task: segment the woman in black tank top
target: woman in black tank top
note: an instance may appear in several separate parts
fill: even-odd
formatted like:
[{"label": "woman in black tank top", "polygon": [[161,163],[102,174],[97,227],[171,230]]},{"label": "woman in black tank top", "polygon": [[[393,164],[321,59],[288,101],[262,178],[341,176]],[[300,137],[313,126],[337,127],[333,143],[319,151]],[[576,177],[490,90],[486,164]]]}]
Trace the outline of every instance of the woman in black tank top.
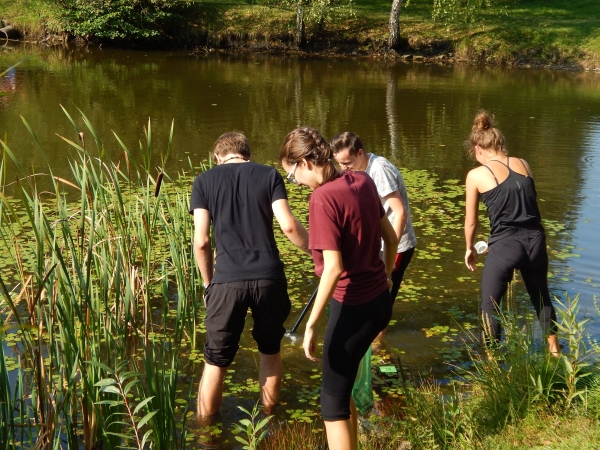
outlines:
[{"label": "woman in black tank top", "polygon": [[545,235],[536,199],[536,191],[530,168],[526,161],[516,158],[509,158],[502,133],[493,126],[492,118],[484,110],[475,117],[470,138],[466,143],[469,152],[482,165],[468,172],[466,183],[465,239],[466,243],[465,263],[471,272],[476,270],[477,254],[474,245],[478,222],[478,209],[480,196],[488,211],[491,231],[488,240],[488,254],[484,266],[481,285],[482,335],[484,343],[489,344],[500,340],[501,328],[497,318],[500,312],[500,304],[516,269],[520,271],[530,298],[547,338],[550,352],[557,357],[560,352],[556,331],[556,316],[549,293],[547,280],[548,260]]}]

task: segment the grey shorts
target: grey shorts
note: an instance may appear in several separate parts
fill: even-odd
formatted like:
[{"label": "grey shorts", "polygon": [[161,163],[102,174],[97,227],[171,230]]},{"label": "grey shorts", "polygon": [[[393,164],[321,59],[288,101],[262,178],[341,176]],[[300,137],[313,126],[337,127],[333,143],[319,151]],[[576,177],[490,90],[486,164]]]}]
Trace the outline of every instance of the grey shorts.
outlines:
[{"label": "grey shorts", "polygon": [[207,363],[221,367],[228,367],[233,360],[239,348],[239,340],[244,327],[247,312],[249,307],[254,321],[252,336],[258,345],[258,349],[262,354],[271,355],[279,353],[281,340],[285,333],[284,322],[290,313],[291,305],[287,290],[287,283],[285,279],[277,280],[256,280],[214,284],[209,285],[205,293],[206,311],[205,325],[206,329],[206,342],[204,348],[204,358]]}]

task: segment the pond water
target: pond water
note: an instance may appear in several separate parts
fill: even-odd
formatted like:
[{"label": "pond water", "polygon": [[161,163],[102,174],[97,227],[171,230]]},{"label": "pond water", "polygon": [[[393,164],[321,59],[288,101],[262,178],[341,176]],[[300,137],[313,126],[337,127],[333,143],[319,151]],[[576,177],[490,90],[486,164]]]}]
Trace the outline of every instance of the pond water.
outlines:
[{"label": "pond water", "polygon": [[[600,74],[528,70],[462,65],[457,66],[364,60],[286,57],[262,55],[196,57],[185,52],[132,51],[83,47],[42,49],[35,47],[18,46],[0,48],[0,67],[7,67],[30,54],[36,55],[0,80],[0,90],[10,94],[0,98],[0,136],[32,172],[43,172],[49,163],[55,175],[69,177],[70,149],[57,135],[77,138],[59,105],[78,117],[77,107],[88,117],[114,157],[121,152],[112,130],[130,147],[136,146],[150,117],[156,151],[166,147],[171,120],[175,121],[174,146],[166,171],[172,174],[184,171],[206,159],[216,138],[225,131],[240,130],[248,136],[255,161],[266,163],[276,162],[280,143],[287,132],[300,125],[314,126],[329,138],[343,130],[359,133],[367,150],[386,157],[400,168],[407,181],[418,241],[417,252],[407,272],[382,352],[382,359],[397,365],[398,359],[419,373],[431,372],[443,381],[453,377],[452,366],[464,361],[463,339],[476,325],[480,270],[473,275],[464,266],[462,186],[466,174],[475,164],[462,149],[476,111],[482,107],[494,113],[507,140],[509,152],[530,162],[536,182],[541,212],[549,234],[551,290],[558,298],[579,293],[582,315],[595,319],[594,300],[600,281],[600,165]],[[317,366],[304,359],[300,342],[287,339],[283,350],[285,379],[281,420],[289,418],[297,408],[306,416],[316,410]],[[291,285],[299,294],[288,323],[291,327],[316,284],[305,263],[295,266],[292,259],[287,259]],[[231,376],[233,385],[255,377],[255,357],[248,327]],[[241,417],[235,407],[241,400],[234,395],[225,398],[222,427],[227,428]],[[26,118],[44,147],[41,152],[19,116]],[[199,377],[202,364],[189,364],[190,379]],[[588,329],[594,337],[600,337],[600,323],[592,320]],[[525,304],[522,282],[516,283],[517,299]],[[259,394],[248,394],[242,403],[249,407]],[[304,192],[294,194],[304,203]],[[486,223],[479,234],[485,240]]]}]

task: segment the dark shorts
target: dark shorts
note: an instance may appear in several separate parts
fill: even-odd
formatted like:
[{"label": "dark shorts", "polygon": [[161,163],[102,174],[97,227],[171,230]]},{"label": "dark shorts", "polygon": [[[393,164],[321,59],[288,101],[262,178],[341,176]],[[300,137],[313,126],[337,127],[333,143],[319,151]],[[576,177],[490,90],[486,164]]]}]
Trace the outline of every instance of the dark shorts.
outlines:
[{"label": "dark shorts", "polygon": [[253,280],[209,285],[205,294],[206,310],[205,326],[206,330],[206,342],[204,348],[204,358],[207,363],[221,367],[228,367],[233,360],[239,348],[239,340],[244,327],[247,310],[251,309],[254,322],[252,334],[254,339],[257,343],[259,352],[266,355],[273,355],[279,353],[281,340],[285,333],[284,322],[290,313],[291,305],[287,290],[287,280]]}]

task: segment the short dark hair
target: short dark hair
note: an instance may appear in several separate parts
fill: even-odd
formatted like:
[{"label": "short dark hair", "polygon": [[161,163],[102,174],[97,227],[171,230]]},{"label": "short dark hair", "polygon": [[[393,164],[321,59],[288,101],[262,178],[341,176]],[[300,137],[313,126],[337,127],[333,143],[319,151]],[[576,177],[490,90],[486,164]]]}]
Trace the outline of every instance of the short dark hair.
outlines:
[{"label": "short dark hair", "polygon": [[213,148],[213,155],[224,156],[228,154],[238,154],[246,158],[250,158],[251,154],[248,140],[244,134],[240,132],[235,131],[222,134],[215,142]]},{"label": "short dark hair", "polygon": [[359,149],[364,149],[363,145],[359,136],[351,132],[344,132],[331,139],[330,145],[334,155],[343,150],[348,148],[350,155],[356,155]]}]

